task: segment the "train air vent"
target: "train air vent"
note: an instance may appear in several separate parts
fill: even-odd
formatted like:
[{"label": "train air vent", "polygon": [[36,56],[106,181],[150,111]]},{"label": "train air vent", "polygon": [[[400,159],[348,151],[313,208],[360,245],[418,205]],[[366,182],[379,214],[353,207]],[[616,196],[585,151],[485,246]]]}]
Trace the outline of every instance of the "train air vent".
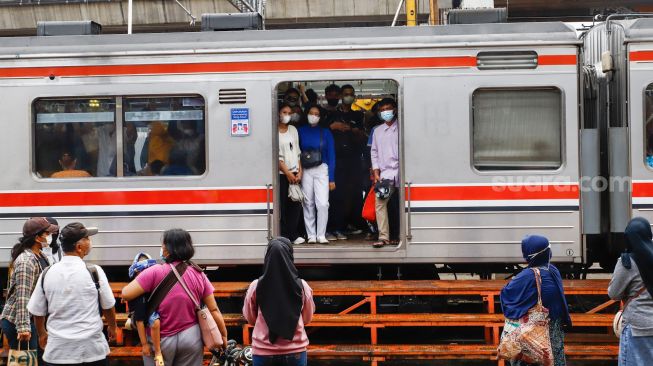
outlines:
[{"label": "train air vent", "polygon": [[477,68],[483,70],[508,69],[535,69],[538,64],[538,54],[534,51],[508,51],[506,52],[498,51],[496,52],[480,52],[477,56]]},{"label": "train air vent", "polygon": [[260,30],[263,26],[262,16],[258,13],[254,12],[248,12],[244,13],[209,13],[201,15],[201,31],[223,31],[246,30]]},{"label": "train air vent", "polygon": [[246,89],[219,89],[219,104],[246,104]]},{"label": "train air vent", "polygon": [[37,36],[53,36],[76,35],[99,35],[101,32],[102,26],[98,23],[88,20],[90,21],[41,21],[37,22]]}]

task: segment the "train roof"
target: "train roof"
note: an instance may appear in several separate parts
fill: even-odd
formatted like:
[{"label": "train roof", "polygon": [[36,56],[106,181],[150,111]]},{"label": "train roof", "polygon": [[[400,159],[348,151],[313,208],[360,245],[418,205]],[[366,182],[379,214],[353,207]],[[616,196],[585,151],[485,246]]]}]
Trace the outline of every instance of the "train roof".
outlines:
[{"label": "train roof", "polygon": [[626,42],[643,41],[653,41],[653,18],[642,18],[636,20],[630,25],[625,27]]},{"label": "train roof", "polygon": [[113,34],[99,35],[31,37],[14,37],[0,38],[0,57],[5,59],[10,58],[25,58],[54,55],[91,54],[98,55],[118,53],[128,54],[151,53],[179,50],[202,52],[225,52],[229,50],[252,51],[276,49],[343,49],[407,47],[413,46],[428,47],[462,47],[486,44],[532,45],[551,44],[579,44],[575,29],[561,22],[545,22],[543,23],[515,23],[404,27],[335,28],[287,30],[166,33]]}]

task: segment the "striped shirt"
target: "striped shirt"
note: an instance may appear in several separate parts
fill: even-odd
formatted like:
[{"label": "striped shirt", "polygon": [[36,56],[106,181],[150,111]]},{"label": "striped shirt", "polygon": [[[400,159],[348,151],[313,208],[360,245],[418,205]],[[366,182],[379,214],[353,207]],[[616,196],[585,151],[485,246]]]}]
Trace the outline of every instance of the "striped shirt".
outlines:
[{"label": "striped shirt", "polygon": [[18,333],[31,331],[30,322],[30,316],[27,307],[28,302],[38,279],[43,269],[37,257],[31,249],[27,249],[17,257],[13,264],[13,271],[11,275],[7,300],[1,316],[2,319],[6,319],[15,325]]}]

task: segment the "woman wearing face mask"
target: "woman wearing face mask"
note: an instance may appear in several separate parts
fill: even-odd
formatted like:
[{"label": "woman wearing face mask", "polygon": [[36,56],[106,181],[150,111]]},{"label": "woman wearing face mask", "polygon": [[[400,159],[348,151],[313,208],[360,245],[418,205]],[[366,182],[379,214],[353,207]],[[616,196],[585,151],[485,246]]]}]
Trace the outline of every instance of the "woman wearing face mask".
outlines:
[{"label": "woman wearing face mask", "polygon": [[302,179],[302,169],[300,159],[301,152],[300,147],[298,131],[294,126],[289,125],[291,112],[290,106],[286,104],[282,104],[279,109],[279,120],[278,124],[279,142],[279,180],[280,188],[279,192],[281,234],[296,244],[301,244],[305,242],[304,238],[300,237],[297,231],[301,214],[301,202],[293,201],[289,196],[289,191],[290,185],[295,185],[300,183]]},{"label": "woman wearing face mask", "polygon": [[[572,326],[562,284],[562,279],[559,271],[550,261],[552,254],[550,244],[547,238],[539,235],[529,235],[522,240],[521,244],[523,256],[528,263],[528,267],[515,276],[502,290],[500,296],[502,310],[507,321],[513,320],[515,324],[538,302],[538,293],[534,269],[539,270],[541,278],[541,296],[543,306],[549,310],[550,323],[549,328],[550,339],[553,353],[553,366],[565,366],[563,325]],[[511,366],[525,366],[526,364],[521,361],[511,361]]]},{"label": "woman wearing face mask", "polygon": [[326,227],[328,220],[329,190],[335,190],[335,150],[333,136],[328,129],[319,127],[320,117],[320,107],[314,106],[308,110],[308,126],[300,127],[299,131],[300,145],[302,153],[301,157],[303,169],[302,189],[304,196],[304,205],[303,210],[305,225],[309,244],[318,242],[324,244],[328,243],[326,236]]},{"label": "woman wearing face mask", "polygon": [[[183,366],[197,366],[202,364],[204,347],[201,341],[201,333],[198,322],[195,302],[205,305],[210,311],[219,328],[225,347],[227,343],[227,331],[224,320],[215,300],[213,285],[200,268],[190,261],[195,253],[190,233],[182,229],[171,229],[164,232],[160,253],[165,263],[155,265],[146,269],[140,274],[122,290],[122,297],[124,301],[131,301],[146,293],[152,293],[171,271],[173,266],[177,269],[194,299],[192,299],[182,286],[176,285],[168,291],[165,297],[158,307],[157,311],[160,317],[161,351],[166,365]],[[151,356],[144,356],[144,366],[154,366],[154,360]]]},{"label": "woman wearing face mask", "polygon": [[[23,226],[22,236],[12,249],[9,273],[10,277],[7,299],[1,317],[0,325],[12,349],[17,349],[20,340],[22,349],[38,349],[38,339],[34,322],[31,319],[27,309],[29,299],[43,270],[51,264],[42,252],[42,248],[47,247],[51,240],[51,233],[58,232],[58,227],[49,223],[44,217],[35,217],[27,220]],[[39,349],[39,360],[41,354]]]}]

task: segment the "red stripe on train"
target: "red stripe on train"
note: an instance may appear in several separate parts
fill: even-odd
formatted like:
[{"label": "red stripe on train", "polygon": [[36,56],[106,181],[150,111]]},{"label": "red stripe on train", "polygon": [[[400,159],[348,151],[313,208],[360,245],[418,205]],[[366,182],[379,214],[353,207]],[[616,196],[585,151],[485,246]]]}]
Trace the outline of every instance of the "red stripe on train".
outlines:
[{"label": "red stripe on train", "polygon": [[632,196],[635,197],[642,198],[646,198],[653,197],[653,182],[634,182],[632,185]]},{"label": "red stripe on train", "polygon": [[540,200],[563,199],[579,199],[579,194],[578,185],[552,185],[518,185],[498,186],[473,186],[459,187],[453,186],[431,187],[411,187],[411,201],[468,200]]},{"label": "red stripe on train", "polygon": [[630,61],[653,61],[653,51],[633,51],[631,52],[630,53]]},{"label": "red stripe on train", "polygon": [[[47,77],[51,75],[59,77],[110,76],[131,75],[191,74],[204,73],[272,72],[308,71],[325,70],[398,69],[441,68],[468,67],[476,67],[476,56],[456,56],[454,57],[425,57],[374,59],[306,60],[222,62],[125,65],[62,66],[0,68],[0,77],[9,78],[32,77]],[[539,55],[539,65],[549,66],[554,65],[576,65],[577,55]]]},{"label": "red stripe on train", "polygon": [[[267,194],[265,189],[226,189],[224,190],[160,190],[88,192],[58,192],[0,193],[0,206],[5,207],[88,206],[123,205],[153,205],[176,204],[234,204],[267,203]],[[553,185],[515,186],[456,186],[434,187],[411,187],[411,201],[508,200],[539,200],[562,199],[579,199],[578,185]]]},{"label": "red stripe on train", "polygon": [[26,193],[0,193],[0,206],[9,207],[52,206],[88,206],[119,205],[150,205],[173,204],[218,204],[241,203],[264,203],[268,201],[265,189],[235,189],[233,190],[205,190],[131,191],[81,192],[48,192]]}]

